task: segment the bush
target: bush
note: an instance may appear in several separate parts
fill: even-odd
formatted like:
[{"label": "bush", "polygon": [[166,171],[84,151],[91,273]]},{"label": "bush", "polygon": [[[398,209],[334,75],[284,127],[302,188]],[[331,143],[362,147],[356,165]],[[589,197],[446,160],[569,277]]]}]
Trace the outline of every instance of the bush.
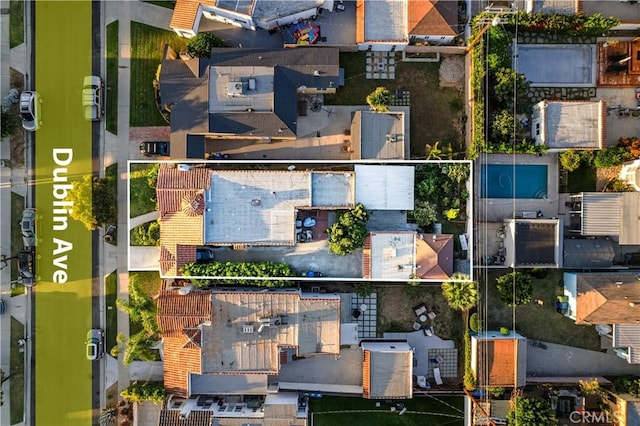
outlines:
[{"label": "bush", "polygon": [[604,190],[606,192],[633,192],[634,190],[632,186],[625,181],[618,178],[615,178],[608,182]]},{"label": "bush", "polygon": [[485,390],[487,390],[488,394],[495,398],[499,398],[505,393],[506,389],[503,387],[489,387]]},{"label": "bush", "polygon": [[570,172],[577,170],[580,166],[582,159],[581,155],[577,151],[573,150],[569,150],[562,152],[559,156],[560,163],[563,169]]},{"label": "bush", "polygon": [[10,109],[2,107],[0,111],[1,123],[0,127],[1,131],[1,135],[0,138],[2,139],[6,138],[10,136],[19,128],[20,124],[17,115],[13,113]]},{"label": "bush", "polygon": [[529,273],[531,276],[539,279],[543,279],[547,277],[549,272],[550,271],[546,268],[533,268]]},{"label": "bush", "polygon": [[628,160],[632,159],[632,157],[629,153],[626,148],[622,147],[611,147],[599,151],[595,153],[594,163],[595,167],[599,168],[612,167],[617,166]]},{"label": "bush", "polygon": [[461,209],[457,209],[451,208],[452,209],[445,210],[443,213],[446,218],[450,221],[454,220],[458,217],[460,210]]},{"label": "bush", "polygon": [[554,414],[549,405],[543,400],[537,398],[518,396],[511,400],[511,406],[507,416],[508,424],[522,426],[530,426],[551,425],[556,424]]},{"label": "bush", "polygon": [[373,287],[371,283],[367,282],[363,282],[356,285],[356,294],[361,297],[365,297],[370,296],[373,292]]},{"label": "bush", "polygon": [[333,224],[325,231],[329,237],[329,251],[334,254],[343,256],[352,253],[356,250],[363,247],[368,233],[367,231],[366,224],[369,218],[369,213],[362,204],[358,204],[354,209],[338,213],[337,221]]},{"label": "bush", "polygon": [[472,354],[471,341],[469,331],[466,327],[463,338],[464,352],[464,369],[463,384],[465,388],[470,391],[476,389],[476,381],[471,365]]},{"label": "bush", "polygon": [[[296,275],[289,265],[285,263],[265,262],[213,262],[204,264],[192,263],[184,265],[182,269],[182,275],[186,277],[192,276],[193,277],[260,277],[264,278],[275,277],[292,277]],[[226,282],[258,286],[275,287],[282,287],[287,285],[287,281],[281,280],[231,280],[220,280],[220,282]],[[209,284],[208,280],[203,280],[193,279],[194,283],[201,286]]]},{"label": "bush", "polygon": [[512,272],[496,278],[498,293],[501,301],[509,306],[519,305],[523,305],[531,302],[533,289],[531,277],[519,272]]},{"label": "bush", "polygon": [[618,393],[627,393],[631,395],[636,398],[640,398],[640,377],[631,375],[625,375],[614,378],[614,383],[615,391]]},{"label": "bush", "polygon": [[378,112],[384,112],[388,111],[388,107],[391,102],[391,93],[387,88],[383,87],[378,87],[366,97],[366,102],[370,105],[371,110]]},{"label": "bush", "polygon": [[633,137],[631,138],[627,137],[623,137],[619,139],[618,147],[625,147],[633,158],[640,158],[640,139]]},{"label": "bush", "polygon": [[477,313],[473,313],[470,318],[469,321],[469,327],[472,331],[477,333],[480,330],[479,317]]},{"label": "bush", "polygon": [[211,49],[215,47],[224,47],[224,42],[218,37],[210,32],[202,32],[190,39],[187,45],[187,53],[193,57],[206,58],[210,58]]},{"label": "bush", "polygon": [[71,213],[72,218],[81,222],[89,230],[94,230],[100,227],[109,224],[117,223],[117,207],[116,184],[115,180],[109,177],[102,178],[85,175],[81,181],[77,181],[73,183],[73,188],[68,192],[67,200],[72,201],[74,207]]},{"label": "bush", "polygon": [[510,329],[506,327],[501,327],[500,330],[501,335],[506,336],[508,336],[510,333]]},{"label": "bush", "polygon": [[417,225],[423,229],[430,227],[437,219],[437,214],[436,207],[431,203],[427,201],[422,201],[417,203],[414,210],[412,215],[414,220]]},{"label": "bush", "polygon": [[595,378],[591,380],[579,380],[579,384],[582,394],[587,395],[600,395],[602,392],[599,381]]},{"label": "bush", "polygon": [[500,141],[510,141],[523,131],[522,124],[517,120],[516,120],[511,112],[507,110],[502,110],[494,114],[492,124],[492,130],[491,134],[493,139]]},{"label": "bush", "polygon": [[159,245],[160,233],[160,227],[159,222],[155,221],[133,227],[130,232],[130,242],[132,246],[155,246]]},{"label": "bush", "polygon": [[147,401],[151,401],[155,404],[159,404],[163,403],[167,396],[162,382],[135,382],[127,388],[123,390],[120,394],[126,401],[139,403]]}]

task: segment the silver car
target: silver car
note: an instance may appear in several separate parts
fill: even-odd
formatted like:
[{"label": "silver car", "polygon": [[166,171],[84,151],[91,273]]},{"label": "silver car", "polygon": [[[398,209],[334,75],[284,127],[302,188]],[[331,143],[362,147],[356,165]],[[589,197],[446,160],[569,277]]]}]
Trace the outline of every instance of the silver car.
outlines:
[{"label": "silver car", "polygon": [[20,96],[20,113],[23,128],[28,131],[35,131],[41,126],[40,107],[41,99],[35,91],[23,91]]},{"label": "silver car", "polygon": [[23,241],[24,248],[27,250],[34,248],[36,245],[35,222],[36,214],[34,209],[26,209],[23,211],[22,218],[20,224],[20,228]]},{"label": "silver car", "polygon": [[86,356],[88,360],[92,361],[97,360],[103,357],[104,353],[103,345],[104,333],[103,329],[92,329],[87,333],[86,348]]}]

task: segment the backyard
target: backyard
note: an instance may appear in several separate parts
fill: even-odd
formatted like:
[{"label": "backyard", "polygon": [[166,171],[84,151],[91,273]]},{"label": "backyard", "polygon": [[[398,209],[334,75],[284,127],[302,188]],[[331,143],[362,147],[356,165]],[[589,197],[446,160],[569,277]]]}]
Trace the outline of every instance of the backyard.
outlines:
[{"label": "backyard", "polygon": [[345,86],[339,89],[335,95],[325,95],[325,103],[339,105],[364,105],[368,94],[374,91],[376,87],[383,86],[390,90],[392,94],[398,89],[410,91],[410,98],[416,101],[411,104],[410,117],[411,158],[425,158],[425,145],[440,141],[440,148],[451,146],[453,153],[464,152],[461,127],[463,101],[461,92],[457,88],[439,86],[439,63],[417,63],[403,62],[396,56],[396,80],[374,80],[365,78],[366,60],[366,52],[350,53],[340,53],[340,66],[345,69]]},{"label": "backyard", "polygon": [[107,92],[105,104],[106,112],[105,122],[106,130],[117,135],[118,119],[118,110],[117,106],[118,96],[118,39],[119,24],[118,21],[114,21],[106,26],[106,90]]},{"label": "backyard", "polygon": [[178,36],[175,32],[154,27],[131,21],[131,90],[130,127],[168,125],[158,110],[155,99],[153,82],[156,78],[156,74],[162,59],[164,45],[168,44],[179,53],[186,45],[187,39]]},{"label": "backyard", "polygon": [[321,398],[310,398],[311,424],[315,426],[364,425],[373,426],[382,425],[386,426],[397,425],[414,425],[421,424],[433,426],[442,425],[447,425],[451,426],[464,424],[464,405],[462,397],[440,396],[433,396],[416,398],[400,401],[407,410],[401,415],[397,409],[397,401],[380,401],[351,397],[345,397],[324,396]]},{"label": "backyard", "polygon": [[555,308],[556,296],[562,294],[563,288],[560,284],[562,280],[562,270],[549,270],[545,278],[532,277],[533,283],[532,301],[540,300],[542,304],[532,302],[514,309],[501,302],[496,289],[496,277],[505,274],[510,270],[487,270],[486,274],[479,279],[481,293],[484,300],[483,307],[487,309],[487,325],[484,329],[497,330],[501,327],[513,328],[513,318],[515,312],[515,330],[529,339],[583,348],[596,351],[600,351],[600,338],[593,327],[575,325],[574,321],[556,312]]},{"label": "backyard", "polygon": [[148,175],[154,166],[154,163],[131,163],[129,176],[130,194],[130,217],[136,217],[153,211],[157,208],[155,199],[156,197],[155,189],[150,186],[148,182]]}]

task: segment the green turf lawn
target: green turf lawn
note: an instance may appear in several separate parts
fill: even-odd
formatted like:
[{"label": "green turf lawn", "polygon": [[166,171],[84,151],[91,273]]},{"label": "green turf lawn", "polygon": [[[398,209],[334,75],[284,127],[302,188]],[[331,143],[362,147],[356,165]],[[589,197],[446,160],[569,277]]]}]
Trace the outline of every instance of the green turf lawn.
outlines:
[{"label": "green turf lawn", "polygon": [[[359,398],[322,396],[322,398],[310,398],[310,410],[312,414],[312,425],[317,426],[340,426],[365,425],[369,426],[422,425],[436,426],[441,425],[455,426],[464,424],[464,417],[463,398],[442,396],[425,398],[421,397],[400,401],[406,406],[407,412],[400,416],[398,411],[392,412],[391,408],[397,401],[390,403],[380,400],[380,408],[375,407],[376,400]],[[359,412],[344,412],[356,410],[364,410]]]},{"label": "green turf lawn", "polygon": [[10,12],[9,22],[10,32],[9,36],[10,40],[10,48],[16,47],[24,42],[24,0],[10,0]]},{"label": "green turf lawn", "polygon": [[112,347],[116,345],[116,337],[118,332],[117,327],[117,309],[116,305],[117,291],[117,272],[113,272],[105,278],[105,293],[106,315],[106,329],[105,348],[106,352],[110,351]]},{"label": "green turf lawn", "polygon": [[129,176],[130,194],[130,217],[136,217],[153,211],[157,209],[157,205],[155,201],[155,189],[149,186],[147,177],[148,171],[154,166],[150,163],[131,163]]},{"label": "green turf lawn", "polygon": [[[17,344],[18,340],[25,337],[24,326],[21,322],[12,317],[11,322],[10,355],[10,376],[9,380],[10,386],[10,414],[11,424],[19,423],[23,421],[24,409],[24,353],[18,351],[24,347]],[[9,375],[5,373],[5,378]]]},{"label": "green turf lawn", "polygon": [[[21,219],[23,211],[25,207],[24,197],[14,192],[11,192],[11,223],[17,226],[12,226],[11,233],[11,255],[15,255],[24,248],[21,233],[18,224]],[[23,285],[18,283],[13,283],[11,286],[11,297],[24,294],[25,289]],[[18,278],[18,268],[17,261],[11,261],[11,277],[12,281]]]},{"label": "green turf lawn", "polygon": [[[515,328],[517,332],[530,339],[600,351],[600,338],[593,327],[575,325],[574,321],[556,312],[555,308],[556,296],[562,294],[563,289],[559,284],[562,277],[562,270],[549,269],[547,277],[543,278],[533,278],[533,291],[532,300],[543,300],[542,305],[532,302],[526,305],[516,307],[515,312],[516,324]],[[489,270],[487,276],[488,287],[485,287],[485,276],[479,276],[480,289],[484,308],[489,307],[487,329],[496,330],[504,326],[511,330],[513,322],[513,309],[507,306],[501,302],[497,293],[495,279],[499,276],[507,273],[511,270]]]},{"label": "green turf lawn", "polygon": [[164,46],[167,42],[177,53],[186,46],[186,39],[180,37],[173,31],[165,30],[135,22],[131,22],[131,94],[130,127],[151,126],[160,126],[168,125],[158,110],[155,99],[153,84],[159,66],[161,62]]},{"label": "green turf lawn", "polygon": [[393,95],[398,88],[410,91],[411,105],[410,110],[411,158],[425,159],[425,145],[440,141],[439,147],[443,148],[451,144],[453,152],[464,152],[463,135],[455,128],[454,123],[458,121],[462,115],[463,96],[459,91],[450,87],[439,87],[439,63],[402,62],[400,55],[396,56],[396,80],[378,80],[366,79],[366,52],[341,52],[340,57],[340,66],[345,69],[345,86],[338,89],[336,95],[325,95],[325,104],[348,105],[366,105],[366,96],[379,86],[385,86]]},{"label": "green turf lawn", "polygon": [[561,192],[571,193],[588,192],[596,191],[596,183],[597,179],[596,174],[596,168],[592,166],[582,165],[576,170],[568,173],[560,172],[562,177],[560,188]]},{"label": "green turf lawn", "polygon": [[[156,298],[160,291],[162,282],[158,272],[135,272],[130,274],[131,277],[136,276],[144,293],[154,299]],[[142,325],[136,322],[130,320],[129,323],[130,328],[129,331],[129,335],[131,336],[143,330]],[[156,359],[160,361],[159,352]]]},{"label": "green turf lawn", "polygon": [[118,119],[118,110],[117,106],[118,98],[118,50],[119,48],[118,41],[119,21],[114,21],[106,26],[106,77],[105,124],[107,130],[112,133],[117,135]]}]

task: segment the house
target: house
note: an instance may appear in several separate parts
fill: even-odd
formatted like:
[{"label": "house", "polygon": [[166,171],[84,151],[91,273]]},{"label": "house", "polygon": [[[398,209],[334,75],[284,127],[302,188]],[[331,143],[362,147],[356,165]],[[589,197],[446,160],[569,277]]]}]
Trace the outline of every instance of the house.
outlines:
[{"label": "house", "polygon": [[408,0],[356,0],[356,43],[359,50],[384,51],[401,51],[407,46],[409,41],[408,28]]},{"label": "house", "polygon": [[610,237],[621,245],[635,245],[640,244],[640,219],[637,213],[640,209],[640,192],[613,193],[588,192],[572,195],[569,202],[570,211],[568,212],[572,217],[570,231],[583,236],[597,236]]},{"label": "house", "polygon": [[470,337],[472,348],[471,357],[471,367],[479,387],[523,387],[526,383],[526,367],[527,339],[513,330],[506,336],[497,331],[484,331]]},{"label": "house", "polygon": [[363,254],[363,278],[371,279],[400,280],[419,279],[440,281],[447,280],[453,273],[453,234],[418,234],[414,232],[372,232],[365,242]]},{"label": "house", "polygon": [[595,269],[612,268],[615,257],[615,249],[610,239],[586,239],[570,238],[563,241],[563,269]]},{"label": "house", "polygon": [[450,44],[454,41],[456,36],[460,33],[458,25],[458,5],[455,1],[441,0],[408,0],[408,31],[411,43],[420,42],[437,45],[443,45]]},{"label": "house", "polygon": [[622,181],[624,181],[632,187],[636,191],[640,191],[640,159],[636,159],[636,160],[629,162],[624,163],[620,172],[619,177]]},{"label": "house", "polygon": [[296,224],[298,211],[350,209],[354,206],[354,172],[334,173],[303,171],[271,171],[249,170],[233,171],[213,170],[200,167],[176,168],[174,164],[163,163],[160,168],[156,188],[160,218],[160,272],[163,277],[173,277],[180,273],[181,266],[196,261],[197,246],[207,245],[226,246],[292,246],[297,243],[299,230]]},{"label": "house", "polygon": [[413,364],[413,355],[412,348],[405,342],[396,342],[375,341],[361,343],[363,354],[363,397],[369,399],[399,399],[412,398],[413,380],[412,368]]},{"label": "house", "polygon": [[252,30],[262,28],[267,30],[317,16],[319,7],[331,10],[333,3],[329,6],[324,6],[324,0],[300,0],[294,1],[280,0],[177,0],[169,26],[179,35],[185,37],[192,37],[197,34],[202,17],[227,24]]},{"label": "house", "polygon": [[535,141],[536,145],[546,145],[550,153],[572,149],[576,150],[597,149],[603,149],[606,144],[606,119],[607,109],[604,101],[554,101],[544,100],[534,105],[531,121],[531,136]]},{"label": "house", "polygon": [[178,412],[162,414],[170,420],[175,417],[187,418],[193,415],[219,419],[217,424],[236,424],[240,421],[263,424],[306,424],[307,406],[305,398],[293,392],[279,392],[277,384],[271,384],[269,377],[278,374],[282,362],[291,352],[294,356],[307,357],[328,355],[337,356],[340,351],[340,297],[336,295],[304,294],[298,290],[262,291],[245,290],[239,291],[178,291],[165,284],[158,299],[158,323],[162,331],[164,352],[164,385],[170,397],[166,410]]},{"label": "house", "polygon": [[405,114],[401,111],[390,111],[382,113],[358,110],[354,112],[350,128],[351,138],[351,160],[369,159],[390,160],[402,160],[409,157],[409,142],[406,138],[405,127]]},{"label": "house", "polygon": [[414,210],[414,192],[415,168],[407,166],[395,166],[360,164],[355,164],[354,170],[357,177],[355,190],[356,204],[362,204],[369,210]]},{"label": "house", "polygon": [[582,325],[612,324],[612,344],[617,355],[632,364],[640,364],[640,326],[639,322],[640,294],[640,274],[635,272],[577,273],[565,272],[564,277],[564,297],[568,306],[565,316]]},{"label": "house", "polygon": [[561,268],[563,260],[563,228],[561,219],[504,219],[502,228],[497,232],[502,241],[503,247],[499,248],[501,254],[487,264],[503,264],[513,268],[532,268],[536,267]]},{"label": "house", "polygon": [[170,112],[172,158],[206,158],[216,151],[216,140],[227,139],[265,143],[295,139],[297,135],[298,96],[335,93],[339,80],[338,50],[334,48],[294,49],[257,49],[213,48],[210,60],[183,58],[167,47],[163,58],[159,81],[159,95],[166,110]]}]

